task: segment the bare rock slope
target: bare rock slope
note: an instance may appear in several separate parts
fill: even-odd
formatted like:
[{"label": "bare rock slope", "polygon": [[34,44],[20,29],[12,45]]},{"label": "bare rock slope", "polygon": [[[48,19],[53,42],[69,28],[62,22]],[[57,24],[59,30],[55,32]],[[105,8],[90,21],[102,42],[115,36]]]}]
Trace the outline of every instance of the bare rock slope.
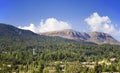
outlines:
[{"label": "bare rock slope", "polygon": [[81,32],[75,31],[71,29],[67,29],[59,31],[54,31],[50,32],[40,33],[41,35],[52,36],[56,36],[64,38],[71,39],[78,41],[92,42],[98,44],[109,44],[120,45],[120,42],[119,42],[110,35],[106,33],[100,32],[91,32],[87,33],[85,32]]}]

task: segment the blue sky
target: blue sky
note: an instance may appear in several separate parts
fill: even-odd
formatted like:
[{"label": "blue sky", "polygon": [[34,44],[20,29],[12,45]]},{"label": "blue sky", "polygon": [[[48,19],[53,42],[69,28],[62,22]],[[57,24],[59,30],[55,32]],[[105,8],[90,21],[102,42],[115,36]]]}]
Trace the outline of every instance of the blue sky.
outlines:
[{"label": "blue sky", "polygon": [[[44,25],[46,20],[49,18],[53,18],[57,21],[62,21],[66,22],[74,29],[80,31],[92,31],[92,30],[88,28],[92,25],[86,22],[85,23],[85,19],[89,17],[95,13],[97,13],[99,17],[108,16],[111,21],[110,25],[114,26],[114,27],[116,30],[116,32],[119,31],[120,23],[120,1],[118,0],[0,0],[0,23],[7,23],[18,27],[19,26],[27,26],[32,23],[33,24],[37,26],[41,21],[42,20],[44,20]],[[113,35],[118,38],[119,40],[118,36]]]}]

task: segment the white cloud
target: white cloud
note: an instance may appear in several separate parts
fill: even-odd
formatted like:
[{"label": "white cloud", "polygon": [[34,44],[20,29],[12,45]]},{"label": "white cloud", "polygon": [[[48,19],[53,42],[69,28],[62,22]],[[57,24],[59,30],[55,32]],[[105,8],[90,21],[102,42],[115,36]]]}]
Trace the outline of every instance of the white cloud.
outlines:
[{"label": "white cloud", "polygon": [[91,31],[95,31],[108,33],[114,36],[120,36],[120,30],[115,27],[117,25],[112,24],[112,23],[109,17],[107,16],[101,16],[96,12],[92,14],[92,15],[85,19],[85,21],[89,26]]},{"label": "white cloud", "polygon": [[45,22],[41,21],[40,26],[40,32],[44,32],[55,31],[66,29],[71,29],[71,27],[67,22],[61,21],[56,20],[58,19],[52,18],[48,18]]},{"label": "white cloud", "polygon": [[18,28],[28,30],[30,30],[34,32],[38,32],[38,30],[37,30],[35,25],[33,24],[28,25],[30,26],[22,26],[24,27],[19,26]]},{"label": "white cloud", "polygon": [[30,24],[29,26],[25,26],[23,27],[19,26],[19,28],[27,30],[30,30],[36,33],[45,32],[53,31],[57,31],[65,29],[71,29],[71,27],[67,22],[61,21],[56,20],[58,19],[53,18],[49,18],[44,21],[41,21],[39,25],[35,26],[34,24]]}]

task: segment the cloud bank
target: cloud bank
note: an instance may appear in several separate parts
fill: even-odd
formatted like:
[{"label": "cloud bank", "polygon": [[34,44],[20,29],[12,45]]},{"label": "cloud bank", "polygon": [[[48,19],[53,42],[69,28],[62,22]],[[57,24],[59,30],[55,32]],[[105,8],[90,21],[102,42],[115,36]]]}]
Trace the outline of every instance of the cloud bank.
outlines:
[{"label": "cloud bank", "polygon": [[49,18],[44,21],[41,21],[39,25],[35,26],[34,24],[30,24],[29,26],[22,26],[24,27],[19,26],[20,29],[30,30],[36,33],[39,33],[53,31],[57,31],[65,29],[71,29],[71,27],[67,22],[56,20],[58,19],[53,18]]},{"label": "cloud bank", "polygon": [[89,26],[91,31],[105,32],[106,33],[110,34],[114,36],[120,36],[120,30],[116,28],[114,24],[113,25],[109,17],[107,16],[101,16],[96,12],[92,14],[92,15],[85,19],[85,21]]}]

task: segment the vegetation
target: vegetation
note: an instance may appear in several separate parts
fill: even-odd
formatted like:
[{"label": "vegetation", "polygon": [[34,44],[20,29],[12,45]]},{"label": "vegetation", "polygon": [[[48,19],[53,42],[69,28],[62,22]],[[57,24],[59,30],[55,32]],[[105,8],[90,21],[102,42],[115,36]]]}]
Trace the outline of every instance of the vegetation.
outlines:
[{"label": "vegetation", "polygon": [[[119,57],[120,50],[120,46],[114,45],[103,45],[87,44],[83,44],[68,42],[50,44],[44,43],[46,44],[40,44],[38,43],[34,45],[34,42],[31,47],[31,43],[26,41],[27,42],[15,42],[11,43],[1,42],[0,45],[0,73],[14,72],[19,73],[23,73],[21,72],[28,73],[96,73],[107,72],[112,71],[119,72],[120,68],[120,55]],[[90,62],[88,63],[96,62],[93,64],[94,68],[88,67],[84,64],[81,64],[85,62]],[[102,60],[106,61],[102,64],[98,64],[99,61],[103,61]],[[109,60],[113,58],[115,58],[115,61],[111,61]],[[104,64],[105,63],[110,63],[108,62],[112,63],[110,65]],[[35,54],[33,54],[33,47],[35,50],[34,49]]]},{"label": "vegetation", "polygon": [[[11,27],[11,26],[4,28],[4,26],[0,25],[1,28],[2,26],[2,30],[0,27],[0,73],[92,73],[111,72],[120,72],[120,46],[116,45],[104,45],[88,44],[89,43],[84,44],[70,40],[65,39],[57,37],[55,37],[39,36],[29,31],[20,30]],[[6,33],[3,33],[3,29],[4,31]],[[19,31],[19,35],[18,33]]]}]

